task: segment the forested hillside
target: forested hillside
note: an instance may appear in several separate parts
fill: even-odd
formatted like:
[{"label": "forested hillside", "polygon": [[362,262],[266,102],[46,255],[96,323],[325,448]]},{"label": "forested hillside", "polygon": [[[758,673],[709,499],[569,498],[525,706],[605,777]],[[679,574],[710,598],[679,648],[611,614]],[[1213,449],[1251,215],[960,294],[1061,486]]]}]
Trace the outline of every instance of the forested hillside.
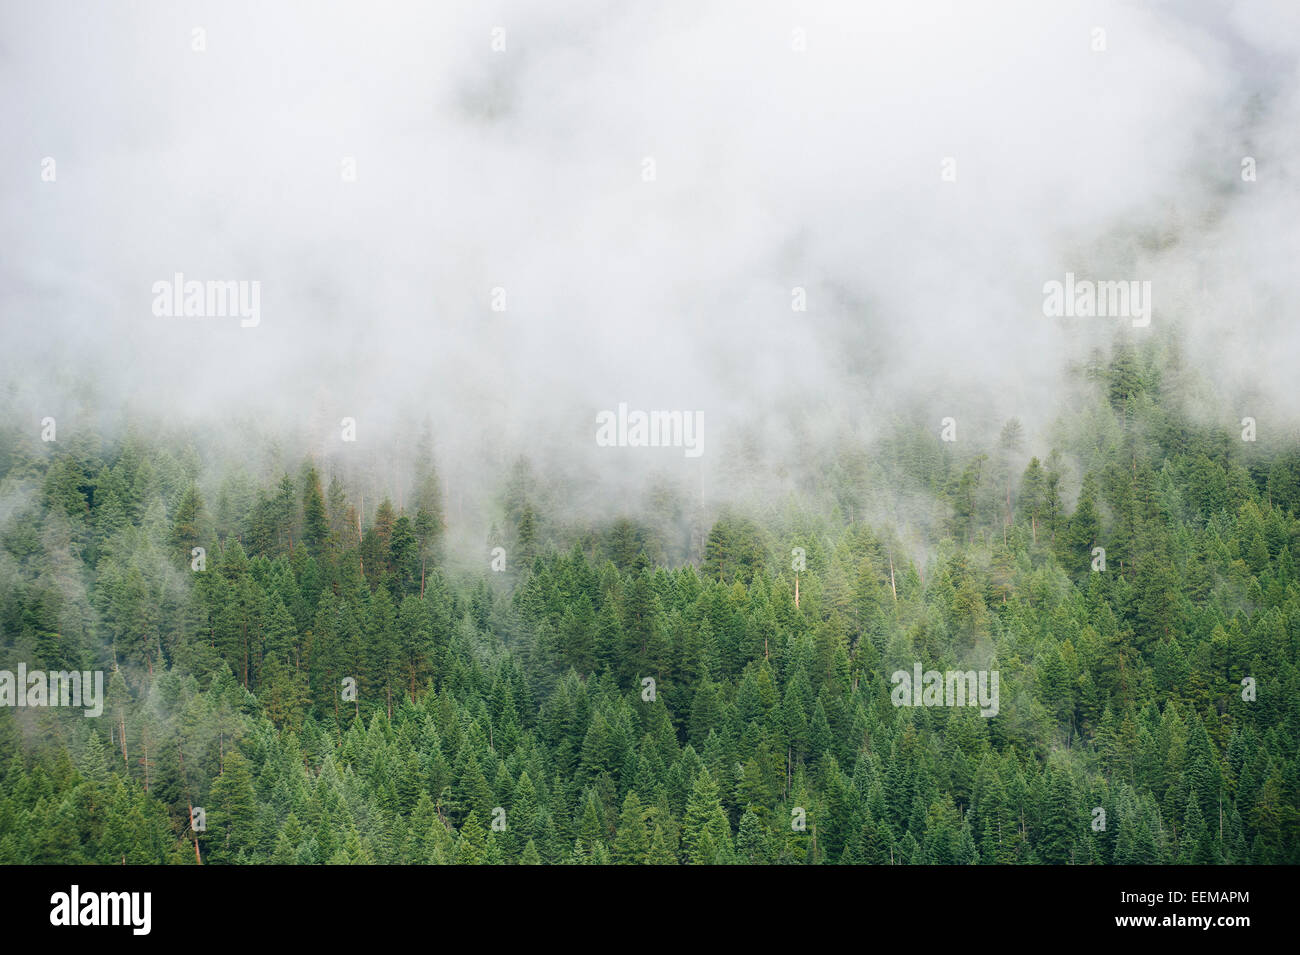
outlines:
[{"label": "forested hillside", "polygon": [[[1121,345],[1076,373],[1082,400],[1038,447],[1014,419],[984,441],[970,430],[945,443],[938,421],[895,421],[868,447],[842,446],[811,494],[716,510],[702,528],[648,518],[636,501],[616,523],[585,524],[535,491],[541,477],[523,461],[501,482],[497,533],[475,553],[452,553],[444,493],[432,454],[405,481],[401,502],[339,479],[324,461],[304,460],[288,473],[250,476],[187,445],[131,428],[113,435],[67,425],[53,443],[12,413],[0,441],[0,666],[107,672],[104,714],[0,706],[0,863],[556,863],[1059,864],[1300,862],[1300,453],[1259,420],[1259,440],[1244,440],[1235,407],[1213,425],[1189,411],[1187,374],[1164,352]],[[969,707],[893,705],[890,675],[923,668],[999,671],[1001,700],[995,717]],[[925,514],[892,523],[879,504],[904,488]],[[204,810],[203,832],[189,831],[192,807]],[[684,498],[661,506],[687,514]]]}]

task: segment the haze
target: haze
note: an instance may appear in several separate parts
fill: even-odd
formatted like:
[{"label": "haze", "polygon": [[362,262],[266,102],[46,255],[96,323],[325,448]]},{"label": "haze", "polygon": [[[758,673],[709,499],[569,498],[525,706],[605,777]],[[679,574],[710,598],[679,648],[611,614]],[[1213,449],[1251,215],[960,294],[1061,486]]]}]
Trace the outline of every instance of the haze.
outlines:
[{"label": "haze", "polygon": [[[694,0],[645,6],[568,0],[564,3],[6,3],[0,17],[2,383],[33,435],[46,414],[68,429],[151,421],[237,455],[267,441],[373,471],[410,446],[427,418],[451,496],[500,482],[518,454],[572,483],[561,505],[595,514],[617,510],[642,481],[667,473],[715,503],[738,491],[737,473],[762,495],[791,488],[811,448],[869,438],[895,415],[957,416],[972,439],[992,441],[1008,416],[1024,421],[1033,453],[1046,453],[1043,431],[1069,396],[1068,364],[1121,336],[1176,336],[1216,389],[1202,411],[1226,424],[1255,413],[1263,431],[1295,433],[1296,297],[1288,294],[1297,259],[1300,8],[1280,2],[724,3]],[[1155,311],[1146,330],[1118,318],[1046,319],[1042,285],[1071,271],[1098,280],[1151,280]],[[618,406],[702,412],[705,454],[595,446],[596,414]],[[163,318],[151,312],[154,282],[186,279],[260,281],[261,323],[244,329],[237,318]],[[337,443],[341,418],[357,419],[356,446]],[[806,290],[807,311],[792,310],[793,289]],[[56,160],[56,180],[42,180],[44,158]],[[1255,160],[1256,180],[1242,180],[1243,158]],[[493,288],[504,289],[506,311],[493,311]]]}]

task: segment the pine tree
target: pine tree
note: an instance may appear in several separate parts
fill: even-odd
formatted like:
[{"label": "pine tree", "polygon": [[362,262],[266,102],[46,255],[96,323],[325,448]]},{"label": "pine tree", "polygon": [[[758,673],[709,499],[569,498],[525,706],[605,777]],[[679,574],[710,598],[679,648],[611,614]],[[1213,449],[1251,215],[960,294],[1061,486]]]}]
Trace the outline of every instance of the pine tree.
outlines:
[{"label": "pine tree", "polygon": [[237,747],[232,747],[224,759],[224,770],[212,784],[212,805],[208,809],[208,821],[207,842],[214,860],[232,860],[244,849],[251,849],[256,846],[259,836],[256,829],[257,803],[252,774],[247,761]]},{"label": "pine tree", "polygon": [[319,476],[314,467],[308,467],[303,479],[304,492],[303,497],[303,541],[314,555],[323,555],[330,536],[330,523]]},{"label": "pine tree", "polygon": [[715,855],[723,846],[730,848],[731,834],[730,826],[720,800],[717,786],[707,769],[701,769],[695,779],[683,822],[683,839],[682,850],[686,861],[693,864],[714,864]]},{"label": "pine tree", "polygon": [[645,862],[649,852],[650,835],[647,831],[645,816],[641,802],[634,791],[629,791],[624,801],[614,847],[614,860],[621,864],[641,864]]}]

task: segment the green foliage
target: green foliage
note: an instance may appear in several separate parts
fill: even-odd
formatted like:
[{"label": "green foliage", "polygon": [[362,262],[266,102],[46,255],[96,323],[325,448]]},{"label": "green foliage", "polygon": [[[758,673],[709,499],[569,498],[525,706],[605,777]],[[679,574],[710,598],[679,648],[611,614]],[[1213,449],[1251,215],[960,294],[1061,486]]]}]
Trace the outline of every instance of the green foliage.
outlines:
[{"label": "green foliage", "polygon": [[[832,504],[761,515],[729,513],[679,534],[687,508],[660,489],[652,502],[671,528],[630,516],[599,527],[567,527],[524,460],[511,469],[497,522],[511,558],[507,574],[467,575],[447,568],[441,484],[426,447],[404,508],[367,486],[362,494],[308,462],[296,482],[279,469],[258,483],[235,469],[210,482],[190,456],[130,435],[116,445],[85,440],[40,456],[3,437],[11,506],[0,528],[0,616],[5,667],[105,670],[107,698],[101,720],[53,709],[0,709],[0,863],[243,863],[328,864],[885,864],[1300,863],[1300,577],[1300,453],[1242,446],[1181,414],[1178,391],[1159,376],[1159,356],[1126,347],[1093,371],[1094,399],[1060,424],[1058,449],[1036,447],[1022,424],[1009,421],[986,447],[941,448],[908,422],[878,442],[869,460],[849,449],[825,468]],[[923,669],[1000,671],[1000,712],[891,705],[891,673]],[[911,527],[864,524],[861,495],[898,485],[925,495],[933,512]],[[191,806],[207,810],[207,831],[189,832]],[[1256,699],[1243,698],[1243,678],[1256,680]]]}]

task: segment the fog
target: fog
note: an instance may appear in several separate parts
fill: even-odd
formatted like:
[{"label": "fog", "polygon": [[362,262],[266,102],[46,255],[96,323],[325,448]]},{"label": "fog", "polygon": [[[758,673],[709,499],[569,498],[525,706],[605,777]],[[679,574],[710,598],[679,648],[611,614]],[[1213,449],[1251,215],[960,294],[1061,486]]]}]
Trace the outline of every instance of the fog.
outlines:
[{"label": "fog", "polygon": [[[341,469],[377,473],[409,452],[427,419],[447,486],[449,517],[502,481],[519,454],[557,482],[554,506],[599,518],[630,506],[643,482],[667,475],[713,507],[734,495],[783,496],[813,478],[819,451],[876,435],[898,415],[959,420],[963,440],[992,442],[1009,416],[1026,423],[1028,453],[1045,453],[1051,417],[1073,400],[1066,368],[1119,337],[1174,336],[1214,388],[1199,411],[1227,426],[1252,413],[1263,435],[1294,434],[1300,408],[1295,392],[1300,202],[1300,8],[1285,2],[718,3],[697,1],[642,5],[566,0],[562,3],[9,3],[0,14],[1,383],[34,435],[47,414],[66,430],[147,420],[205,446],[205,467],[279,441],[291,470],[309,452]],[[1119,317],[1046,318],[1043,284],[1066,277],[1152,282],[1150,326]],[[596,415],[619,406],[701,413],[704,451],[596,446]],[[155,315],[155,283],[185,280],[259,282],[259,320]],[[356,419],[356,442],[340,442],[341,419]]]}]

